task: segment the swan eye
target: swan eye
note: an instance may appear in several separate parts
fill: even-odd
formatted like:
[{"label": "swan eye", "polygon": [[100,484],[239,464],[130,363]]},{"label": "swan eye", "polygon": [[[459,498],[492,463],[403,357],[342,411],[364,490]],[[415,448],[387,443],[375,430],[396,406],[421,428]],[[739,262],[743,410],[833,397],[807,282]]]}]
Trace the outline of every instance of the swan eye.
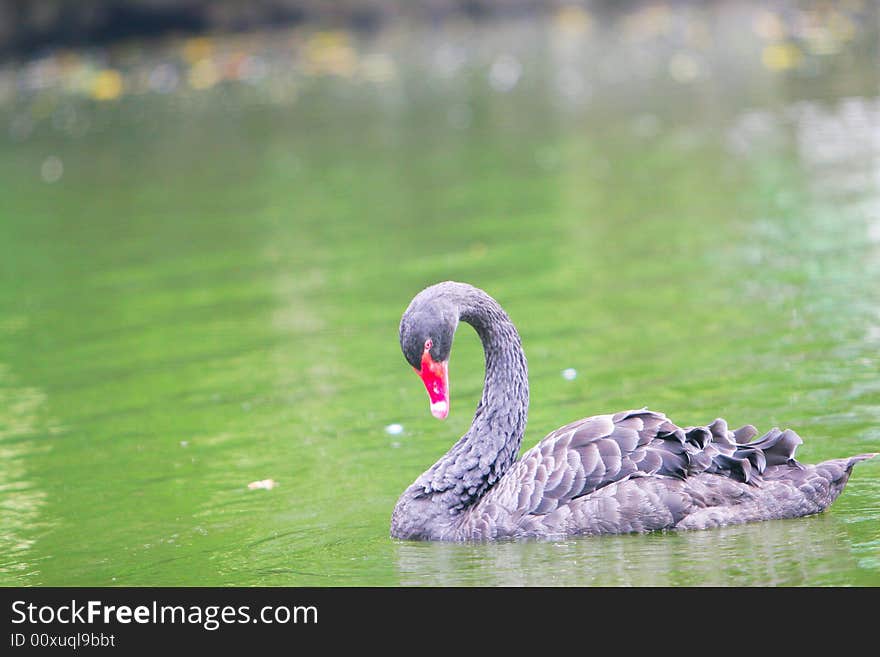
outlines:
[{"label": "swan eye", "polygon": [[425,341],[425,343],[424,347],[425,351],[429,351],[432,348],[433,344],[432,340],[430,338]]}]

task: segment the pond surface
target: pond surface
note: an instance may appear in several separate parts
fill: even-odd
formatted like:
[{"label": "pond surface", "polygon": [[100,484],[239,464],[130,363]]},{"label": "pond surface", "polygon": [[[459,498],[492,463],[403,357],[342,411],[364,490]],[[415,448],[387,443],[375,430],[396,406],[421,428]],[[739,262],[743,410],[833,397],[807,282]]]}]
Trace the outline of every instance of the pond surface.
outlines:
[{"label": "pond surface", "polygon": [[[0,585],[398,586],[436,585],[880,585],[880,459],[859,465],[842,497],[822,516],[697,532],[467,545],[411,544],[388,538],[390,514],[398,495],[467,429],[482,386],[482,353],[474,331],[459,329],[451,363],[452,410],[446,423],[431,418],[424,389],[399,352],[399,318],[414,293],[441,279],[467,280],[498,298],[518,325],[529,361],[532,395],[526,449],[552,429],[586,415],[649,406],[685,426],[724,417],[733,425],[793,427],[805,440],[798,457],[806,463],[880,449],[880,111],[875,36],[828,51],[784,50],[751,13],[723,16],[684,9],[703,36],[692,37],[671,9],[659,33],[636,14],[612,19],[566,14],[544,22],[397,31],[359,38],[337,33],[275,34],[231,42],[197,40],[141,52],[109,52],[112,68],[98,74],[90,96],[71,92],[62,81],[93,55],[83,55],[45,84],[27,78],[48,60],[5,72],[0,190]],[[221,81],[206,65],[235,49],[248,53],[254,74],[246,81]]]}]

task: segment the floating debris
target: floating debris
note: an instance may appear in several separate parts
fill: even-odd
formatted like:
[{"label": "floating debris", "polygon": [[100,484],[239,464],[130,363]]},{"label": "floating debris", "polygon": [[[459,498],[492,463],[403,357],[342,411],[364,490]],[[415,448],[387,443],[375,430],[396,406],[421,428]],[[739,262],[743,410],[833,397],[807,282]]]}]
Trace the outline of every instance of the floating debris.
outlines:
[{"label": "floating debris", "polygon": [[763,63],[766,68],[772,71],[785,71],[796,68],[801,65],[804,58],[803,53],[797,45],[792,42],[784,42],[769,45],[764,48],[761,57]]},{"label": "floating debris", "polygon": [[197,61],[192,67],[189,72],[188,78],[190,86],[194,89],[199,90],[204,90],[213,86],[221,79],[220,74],[214,61],[208,58],[204,58]]},{"label": "floating debris", "polygon": [[396,78],[397,72],[395,63],[392,57],[384,53],[376,53],[363,56],[360,67],[360,71],[363,78],[371,82],[380,83],[388,82]]},{"label": "floating debris", "polygon": [[54,183],[61,179],[63,172],[63,164],[60,158],[53,155],[46,158],[41,165],[41,178],[47,183]]},{"label": "floating debris", "polygon": [[276,481],[272,479],[265,479],[263,480],[255,481],[248,484],[248,489],[252,490],[261,489],[270,490],[278,485]]},{"label": "floating debris", "polygon": [[147,80],[148,88],[151,90],[161,94],[165,94],[173,92],[177,87],[180,79],[180,75],[174,64],[166,62],[161,62],[155,66],[149,74]]},{"label": "floating debris", "polygon": [[567,368],[561,372],[563,378],[570,381],[576,379],[577,375],[577,370],[573,368]]},{"label": "floating debris", "polygon": [[124,80],[123,76],[119,71],[112,69],[106,69],[99,72],[95,76],[91,90],[91,94],[94,99],[100,101],[108,101],[118,99],[122,94],[124,90]]},{"label": "floating debris", "polygon": [[404,426],[398,423],[394,423],[386,426],[384,431],[390,435],[399,435],[404,432]]},{"label": "floating debris", "polygon": [[515,87],[519,81],[522,73],[522,65],[518,59],[512,55],[508,54],[504,54],[496,58],[489,71],[489,80],[490,84],[496,91],[503,92],[511,91]]},{"label": "floating debris", "polygon": [[703,76],[703,70],[701,62],[691,52],[676,52],[669,61],[668,66],[669,73],[673,80],[680,83],[686,83],[694,81]]}]

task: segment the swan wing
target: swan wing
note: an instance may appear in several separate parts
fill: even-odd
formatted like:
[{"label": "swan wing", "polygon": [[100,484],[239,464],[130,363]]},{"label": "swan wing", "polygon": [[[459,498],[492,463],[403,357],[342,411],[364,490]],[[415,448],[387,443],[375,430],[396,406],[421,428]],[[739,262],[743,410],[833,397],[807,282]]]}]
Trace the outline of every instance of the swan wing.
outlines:
[{"label": "swan wing", "polygon": [[758,433],[750,424],[731,432],[722,418],[709,425],[683,428],[675,425],[662,413],[640,409],[588,417],[569,424],[550,433],[518,461],[480,504],[500,506],[515,515],[540,515],[550,513],[575,499],[586,496],[610,484],[635,477],[653,476],[683,480],[700,472],[710,472],[748,484],[759,477],[768,465],[794,464],[794,450],[802,441],[794,432],[775,429],[751,443],[744,442]]}]

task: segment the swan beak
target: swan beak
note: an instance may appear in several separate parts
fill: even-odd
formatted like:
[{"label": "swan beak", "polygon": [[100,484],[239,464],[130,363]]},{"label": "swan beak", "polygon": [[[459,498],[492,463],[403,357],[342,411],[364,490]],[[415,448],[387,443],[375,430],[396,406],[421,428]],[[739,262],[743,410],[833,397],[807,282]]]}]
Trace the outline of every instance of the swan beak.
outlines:
[{"label": "swan beak", "polygon": [[433,416],[441,420],[447,417],[449,410],[448,361],[434,361],[427,348],[422,356],[421,371],[416,370],[423,382],[429,395],[431,412]]}]

